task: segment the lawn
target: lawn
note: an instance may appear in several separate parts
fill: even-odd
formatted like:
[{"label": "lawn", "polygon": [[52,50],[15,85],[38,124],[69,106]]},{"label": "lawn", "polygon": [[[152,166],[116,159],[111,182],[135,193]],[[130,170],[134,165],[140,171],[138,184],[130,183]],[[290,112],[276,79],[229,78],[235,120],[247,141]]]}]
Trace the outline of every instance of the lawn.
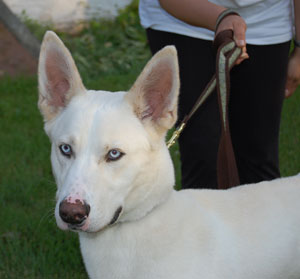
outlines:
[{"label": "lawn", "polygon": [[[54,199],[56,187],[52,176],[49,157],[50,147],[49,141],[43,131],[42,119],[37,108],[37,82],[36,77],[29,78],[21,77],[13,79],[7,77],[0,80],[0,201],[1,205],[0,218],[1,222],[0,233],[0,279],[29,278],[87,278],[79,251],[78,242],[76,234],[61,231],[56,227],[53,211],[55,203]],[[91,22],[88,28],[79,36],[75,37],[64,34],[60,34],[73,54],[84,82],[87,88],[102,89],[114,91],[129,89],[150,56],[143,29],[139,25],[137,14],[137,7],[135,4],[125,11],[113,22]],[[280,152],[282,176],[286,176],[300,172],[300,89],[294,96],[285,101],[282,122]],[[178,150],[175,146],[172,151],[177,173],[177,181],[179,181],[179,157]],[[29,22],[28,23],[40,39],[45,29]]]}]

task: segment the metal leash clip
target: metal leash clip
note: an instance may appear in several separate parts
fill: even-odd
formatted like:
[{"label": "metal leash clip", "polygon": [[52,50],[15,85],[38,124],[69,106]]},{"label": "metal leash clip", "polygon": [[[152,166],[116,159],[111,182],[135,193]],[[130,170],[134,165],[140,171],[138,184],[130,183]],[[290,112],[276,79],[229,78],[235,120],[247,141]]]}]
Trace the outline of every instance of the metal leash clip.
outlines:
[{"label": "metal leash clip", "polygon": [[186,124],[186,123],[183,122],[173,133],[172,137],[170,139],[167,143],[167,147],[169,148],[172,147],[175,143],[177,139],[180,135]]}]

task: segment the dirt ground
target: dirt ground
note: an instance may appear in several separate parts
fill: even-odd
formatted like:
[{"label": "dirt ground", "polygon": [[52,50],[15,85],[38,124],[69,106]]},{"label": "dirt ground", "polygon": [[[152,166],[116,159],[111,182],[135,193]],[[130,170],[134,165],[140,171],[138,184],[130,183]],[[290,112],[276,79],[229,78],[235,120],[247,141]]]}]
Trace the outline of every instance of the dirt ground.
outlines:
[{"label": "dirt ground", "polygon": [[0,24],[0,78],[5,75],[13,76],[20,75],[35,75],[37,72],[37,62],[25,48],[21,46],[21,45],[9,31],[5,27],[1,22]]}]

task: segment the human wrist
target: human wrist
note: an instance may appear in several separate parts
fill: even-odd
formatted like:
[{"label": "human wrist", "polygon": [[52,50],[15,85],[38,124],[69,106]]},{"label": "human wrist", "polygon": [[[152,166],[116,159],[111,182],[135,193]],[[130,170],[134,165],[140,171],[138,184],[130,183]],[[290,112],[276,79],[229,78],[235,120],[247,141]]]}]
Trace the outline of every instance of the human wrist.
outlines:
[{"label": "human wrist", "polygon": [[295,37],[293,40],[294,43],[294,47],[299,48],[300,48],[300,40],[297,40]]},{"label": "human wrist", "polygon": [[290,62],[288,63],[291,63],[296,64],[300,66],[300,47],[294,47],[291,53],[290,52],[289,60]]},{"label": "human wrist", "polygon": [[293,49],[292,54],[295,56],[300,57],[300,40],[297,40],[295,35],[295,38],[293,40]]}]

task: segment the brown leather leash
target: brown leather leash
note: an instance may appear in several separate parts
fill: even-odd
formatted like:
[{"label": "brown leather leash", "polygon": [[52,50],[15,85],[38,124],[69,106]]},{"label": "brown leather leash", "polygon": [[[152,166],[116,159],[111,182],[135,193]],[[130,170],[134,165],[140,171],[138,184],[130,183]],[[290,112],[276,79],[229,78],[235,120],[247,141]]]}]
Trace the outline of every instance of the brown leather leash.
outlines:
[{"label": "brown leather leash", "polygon": [[231,140],[228,116],[228,107],[230,91],[230,69],[234,66],[242,51],[241,49],[237,47],[233,39],[233,34],[232,30],[226,30],[219,33],[216,37],[213,44],[214,48],[217,49],[216,69],[216,73],[212,78],[204,90],[198,98],[195,104],[189,113],[184,118],[167,143],[167,147],[170,148],[176,141],[184,129],[189,120],[212,92],[217,88],[218,99],[220,115],[222,126],[221,136],[219,145],[217,163],[218,189],[226,189],[235,186],[240,185],[239,176]]}]

